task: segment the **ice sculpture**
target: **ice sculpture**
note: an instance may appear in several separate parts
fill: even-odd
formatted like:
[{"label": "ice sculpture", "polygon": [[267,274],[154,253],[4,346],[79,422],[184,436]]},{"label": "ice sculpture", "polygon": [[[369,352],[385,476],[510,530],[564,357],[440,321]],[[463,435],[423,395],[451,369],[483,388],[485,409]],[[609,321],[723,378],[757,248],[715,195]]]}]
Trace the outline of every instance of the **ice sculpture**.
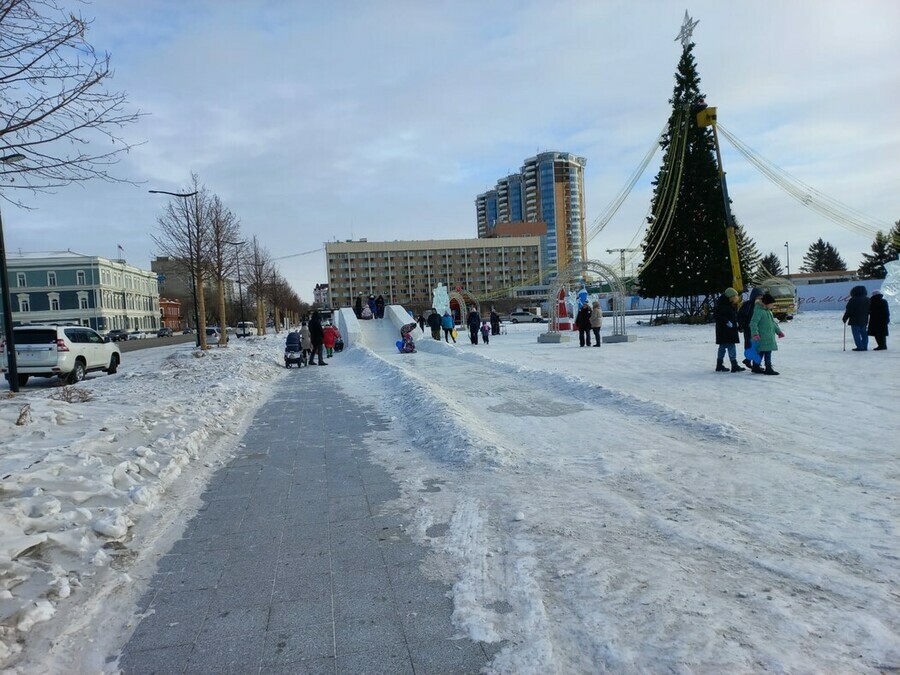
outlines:
[{"label": "ice sculpture", "polygon": [[449,296],[446,287],[444,287],[442,283],[439,283],[433,290],[433,301],[432,306],[437,312],[437,313],[442,315],[450,310]]},{"label": "ice sculpture", "polygon": [[900,323],[900,260],[884,263],[886,275],[882,282],[881,289],[882,294],[889,304],[891,311],[892,323]]}]

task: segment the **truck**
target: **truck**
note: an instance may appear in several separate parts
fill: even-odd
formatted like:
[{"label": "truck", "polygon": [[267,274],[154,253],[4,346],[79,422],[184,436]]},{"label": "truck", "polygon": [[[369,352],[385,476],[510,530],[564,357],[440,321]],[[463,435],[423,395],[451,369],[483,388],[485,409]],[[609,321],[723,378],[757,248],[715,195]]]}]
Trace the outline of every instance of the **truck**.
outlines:
[{"label": "truck", "polygon": [[775,301],[773,311],[774,316],[780,321],[791,320],[796,313],[798,305],[796,286],[789,279],[782,277],[769,277],[756,284],[756,287],[772,295]]}]

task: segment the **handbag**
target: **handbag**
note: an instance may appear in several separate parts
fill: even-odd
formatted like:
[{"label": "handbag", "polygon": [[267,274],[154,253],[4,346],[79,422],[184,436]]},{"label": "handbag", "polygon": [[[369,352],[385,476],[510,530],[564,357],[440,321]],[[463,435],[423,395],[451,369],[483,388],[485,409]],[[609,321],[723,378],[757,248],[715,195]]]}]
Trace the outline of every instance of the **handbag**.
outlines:
[{"label": "handbag", "polygon": [[452,328],[451,335],[454,340],[458,337],[458,335],[457,330],[454,328],[453,330]]}]

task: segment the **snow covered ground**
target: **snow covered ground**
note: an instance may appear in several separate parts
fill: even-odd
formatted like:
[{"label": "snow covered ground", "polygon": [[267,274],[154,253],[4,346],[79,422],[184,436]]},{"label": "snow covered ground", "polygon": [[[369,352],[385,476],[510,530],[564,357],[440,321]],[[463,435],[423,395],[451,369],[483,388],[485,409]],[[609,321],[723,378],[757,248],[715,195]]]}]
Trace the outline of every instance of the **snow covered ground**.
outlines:
[{"label": "snow covered ground", "polygon": [[[389,506],[410,516],[410,533],[431,548],[426,571],[453,584],[454,622],[471,637],[503,645],[490,667],[496,673],[693,672],[872,672],[900,668],[900,459],[897,452],[900,352],[843,352],[840,312],[810,312],[788,323],[773,362],[782,375],[716,374],[712,326],[628,326],[638,342],[590,348],[536,343],[545,325],[517,325],[487,345],[470,345],[463,334],[455,346],[424,339],[412,356],[395,352],[396,332],[389,321],[362,322],[362,344],[333,358],[328,373],[337,385],[395,420],[371,444],[372,455],[402,483],[402,497]],[[280,367],[281,337],[247,339],[197,359],[189,347],[165,347],[128,355],[119,375],[92,378],[75,388],[91,391],[91,401],[70,403],[51,399],[62,390],[38,384],[14,399],[0,401],[2,489],[0,493],[0,640],[7,651],[0,664],[42,671],[77,662],[100,669],[152,568],[152,557],[177,537],[207,476],[234,450],[249,416],[288,371]],[[32,407],[28,423],[16,426],[24,402]]]}]

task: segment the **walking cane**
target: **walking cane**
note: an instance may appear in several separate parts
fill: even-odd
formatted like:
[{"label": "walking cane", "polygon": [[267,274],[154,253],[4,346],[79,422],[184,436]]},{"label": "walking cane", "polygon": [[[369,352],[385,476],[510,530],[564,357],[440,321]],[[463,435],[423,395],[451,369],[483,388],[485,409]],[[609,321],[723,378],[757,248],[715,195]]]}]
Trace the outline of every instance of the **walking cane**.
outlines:
[{"label": "walking cane", "polygon": [[843,350],[841,351],[846,351],[846,331],[847,325],[848,324],[844,323],[843,338]]}]

